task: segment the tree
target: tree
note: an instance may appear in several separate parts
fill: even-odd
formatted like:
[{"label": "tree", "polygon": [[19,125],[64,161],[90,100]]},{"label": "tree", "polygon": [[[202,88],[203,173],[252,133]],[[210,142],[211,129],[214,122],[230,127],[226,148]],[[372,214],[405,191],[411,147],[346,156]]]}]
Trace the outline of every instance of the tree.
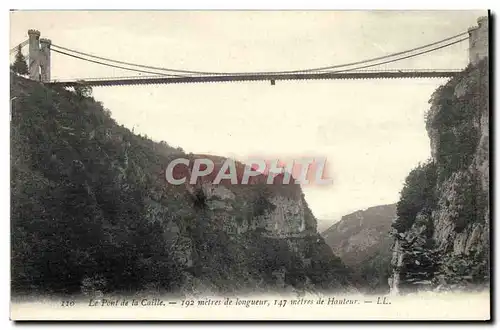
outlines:
[{"label": "tree", "polygon": [[77,85],[74,86],[75,94],[81,98],[85,98],[93,96],[92,95],[92,87],[88,85],[86,85],[85,81],[81,80],[79,80],[78,82],[77,80]]},{"label": "tree", "polygon": [[17,73],[23,75],[25,75],[29,73],[28,68],[26,61],[26,59],[21,50],[21,46],[19,44],[18,48],[14,63],[11,66],[11,70],[12,70]]},{"label": "tree", "polygon": [[401,233],[410,229],[413,225],[418,214],[425,212],[431,212],[434,208],[436,203],[435,188],[437,180],[437,165],[432,161],[423,164],[419,164],[416,168],[412,170],[406,179],[405,183],[400,195],[400,199],[397,204],[397,219],[391,226]]}]

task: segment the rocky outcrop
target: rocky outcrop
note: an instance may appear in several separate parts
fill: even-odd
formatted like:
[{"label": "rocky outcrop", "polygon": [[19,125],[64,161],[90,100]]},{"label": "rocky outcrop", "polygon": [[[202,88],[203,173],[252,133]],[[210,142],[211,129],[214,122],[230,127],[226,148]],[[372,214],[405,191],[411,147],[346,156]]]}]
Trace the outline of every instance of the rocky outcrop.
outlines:
[{"label": "rocky outcrop", "polygon": [[[317,234],[316,229],[316,221],[305,200],[299,185],[284,185],[280,183],[266,184],[267,177],[263,174],[253,178],[254,182],[250,184],[231,184],[223,180],[218,184],[211,183],[212,176],[200,179],[194,185],[186,183],[186,189],[193,197],[201,194],[207,210],[211,213],[210,217],[214,220],[213,225],[223,230],[229,234],[240,234],[255,230],[262,230],[267,236],[282,237],[297,237]],[[240,174],[245,165],[236,161],[236,167]],[[214,162],[221,163],[222,159],[218,156]],[[202,156],[191,156],[194,158]]]},{"label": "rocky outcrop", "polygon": [[[448,180],[444,182],[440,188],[440,198],[436,209],[433,214],[434,228],[433,238],[436,242],[437,248],[444,250],[451,250],[455,255],[464,254],[468,254],[472,249],[481,250],[488,249],[488,219],[484,219],[487,213],[488,208],[482,205],[473,206],[465,200],[465,196],[472,191],[477,191],[476,183],[473,178],[480,175],[473,166],[465,171],[455,172]],[[482,215],[482,219],[473,219],[472,223],[468,224],[462,223],[472,219],[463,219],[463,217],[477,217]],[[485,208],[486,209],[463,210],[471,207]],[[487,195],[489,190],[479,190],[481,194]]]},{"label": "rocky outcrop", "polygon": [[[398,206],[398,216],[395,227],[392,264],[393,270],[390,282],[392,292],[396,293],[407,290],[458,287],[462,288],[488,284],[489,222],[490,215],[489,202],[489,125],[488,65],[487,58],[470,67],[436,91],[431,100],[431,106],[426,119],[427,129],[431,145],[432,161],[422,169],[434,173],[437,178],[428,194],[428,202],[422,204],[414,216],[402,211],[409,202],[404,195]],[[407,190],[413,190],[412,183],[407,182]]]}]

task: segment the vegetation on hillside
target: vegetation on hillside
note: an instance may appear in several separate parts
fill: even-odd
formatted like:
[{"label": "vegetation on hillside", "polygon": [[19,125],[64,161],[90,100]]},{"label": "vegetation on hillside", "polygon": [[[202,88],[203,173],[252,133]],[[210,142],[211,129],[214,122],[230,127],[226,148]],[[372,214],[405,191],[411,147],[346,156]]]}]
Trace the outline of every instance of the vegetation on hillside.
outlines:
[{"label": "vegetation on hillside", "polygon": [[13,79],[12,94],[18,96],[12,106],[11,155],[12,286],[14,291],[71,292],[79,291],[83,279],[103,274],[107,289],[133,290],[149,281],[159,282],[168,289],[175,276],[175,268],[166,246],[161,222],[146,216],[150,203],[167,201],[167,194],[161,183],[160,170],[168,155],[175,153],[174,149],[165,144],[155,144],[143,137],[133,135],[126,129],[117,125],[102,106],[90,98],[80,98],[63,89],[55,90],[21,79]]},{"label": "vegetation on hillside", "polygon": [[[435,129],[438,134],[436,138],[439,144],[436,153],[436,164],[440,182],[450,177],[455,171],[466,169],[472,162],[479,140],[479,124],[478,120],[481,113],[487,112],[489,105],[489,82],[488,78],[489,74],[488,61],[483,59],[477,66],[469,65],[464,71],[450,79],[447,83],[436,90],[429,101],[432,106],[426,117],[426,125],[428,129]],[[460,84],[464,92],[457,95],[455,90]]]},{"label": "vegetation on hillside", "polygon": [[[333,255],[321,238],[315,235],[294,240],[265,237],[255,230],[234,236],[211,225],[215,217],[203,198],[196,203],[185,187],[165,184],[164,169],[171,160],[180,156],[187,157],[181,149],[172,147],[164,142],[157,143],[144,136],[135,135],[112,119],[109,111],[92,98],[85,85],[73,92],[60,88],[53,88],[12,75],[11,93],[13,97],[11,131],[11,281],[13,294],[71,294],[94,291],[132,293],[142,290],[181,291],[203,286],[214,292],[231,292],[249,288],[273,289],[289,285],[298,288],[312,287],[334,290],[348,286],[348,274],[342,262]],[[266,200],[267,192],[255,191],[243,196],[254,196],[245,203],[235,191],[239,219],[265,212],[272,208]],[[307,223],[316,223],[309,210]],[[246,187],[255,190],[258,186]]]},{"label": "vegetation on hillside", "polygon": [[415,222],[417,215],[425,212],[428,216],[435,207],[437,200],[436,192],[437,168],[433,161],[428,161],[427,163],[421,164],[411,171],[406,179],[400,195],[400,199],[397,204],[397,219],[392,226],[399,232],[404,232],[410,229]]},{"label": "vegetation on hillside", "polygon": [[338,255],[347,266],[351,269],[358,287],[363,291],[370,294],[377,293],[381,294],[389,292],[389,286],[388,281],[390,273],[391,250],[392,240],[390,233],[391,225],[396,213],[396,204],[390,204],[371,207],[362,211],[360,210],[350,214],[343,216],[341,220],[326,230],[322,234],[326,242],[332,249],[334,254]]}]

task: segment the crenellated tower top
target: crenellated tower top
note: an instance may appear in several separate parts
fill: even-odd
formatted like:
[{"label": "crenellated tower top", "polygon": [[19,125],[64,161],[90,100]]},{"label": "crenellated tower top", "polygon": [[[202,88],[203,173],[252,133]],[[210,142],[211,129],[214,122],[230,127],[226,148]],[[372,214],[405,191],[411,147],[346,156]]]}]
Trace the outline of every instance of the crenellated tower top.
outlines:
[{"label": "crenellated tower top", "polygon": [[51,40],[46,38],[41,38],[40,41],[41,44],[51,45]]},{"label": "crenellated tower top", "polygon": [[488,39],[489,39],[488,16],[482,16],[477,19],[478,25],[468,29],[469,35],[469,63],[473,64],[477,64],[481,59],[488,57],[489,44]]},{"label": "crenellated tower top", "polygon": [[29,28],[28,33],[29,36],[34,35],[39,37],[41,35],[40,32],[40,31],[34,29],[30,29]]},{"label": "crenellated tower top", "polygon": [[40,38],[41,34],[39,30],[33,29],[28,30],[29,41],[29,45],[28,68],[30,79],[37,81],[50,82],[50,50],[51,40],[44,38]]}]

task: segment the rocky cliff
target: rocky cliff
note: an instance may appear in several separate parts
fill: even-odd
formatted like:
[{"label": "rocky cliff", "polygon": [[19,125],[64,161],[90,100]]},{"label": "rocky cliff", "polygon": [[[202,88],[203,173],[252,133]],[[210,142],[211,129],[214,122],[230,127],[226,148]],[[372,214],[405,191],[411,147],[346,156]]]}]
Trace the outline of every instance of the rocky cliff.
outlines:
[{"label": "rocky cliff", "polygon": [[333,252],[341,258],[345,264],[353,270],[355,275],[360,281],[360,285],[370,292],[384,292],[389,290],[387,281],[389,276],[389,268],[391,256],[391,247],[393,240],[390,231],[392,222],[396,215],[396,204],[371,207],[365,210],[360,210],[342,217],[340,221],[336,223],[322,233],[326,243],[332,248]]},{"label": "rocky cliff", "polygon": [[[12,116],[11,127],[11,194],[12,290],[14,294],[133,293],[143,291],[180,293],[184,295],[214,293],[266,292],[288,290],[346,291],[352,289],[349,272],[339,258],[334,255],[316,231],[316,221],[298,185],[264,185],[260,179],[250,185],[210,184],[207,180],[191,185],[167,185],[165,178],[165,168],[171,160],[181,157],[196,158],[204,155],[188,155],[181,149],[134,134],[111,118],[109,111],[85,92],[55,88],[11,75]],[[210,156],[220,162],[225,158]]]},{"label": "rocky cliff", "polygon": [[431,106],[426,117],[426,125],[431,144],[432,159],[411,172],[407,179],[397,206],[397,219],[393,225],[395,238],[392,257],[393,273],[390,281],[391,289],[394,293],[425,289],[468,288],[489,285],[489,232],[490,224],[489,191],[490,187],[489,174],[489,79],[488,59],[484,58],[475,65],[471,65],[435,92],[430,101]]}]

